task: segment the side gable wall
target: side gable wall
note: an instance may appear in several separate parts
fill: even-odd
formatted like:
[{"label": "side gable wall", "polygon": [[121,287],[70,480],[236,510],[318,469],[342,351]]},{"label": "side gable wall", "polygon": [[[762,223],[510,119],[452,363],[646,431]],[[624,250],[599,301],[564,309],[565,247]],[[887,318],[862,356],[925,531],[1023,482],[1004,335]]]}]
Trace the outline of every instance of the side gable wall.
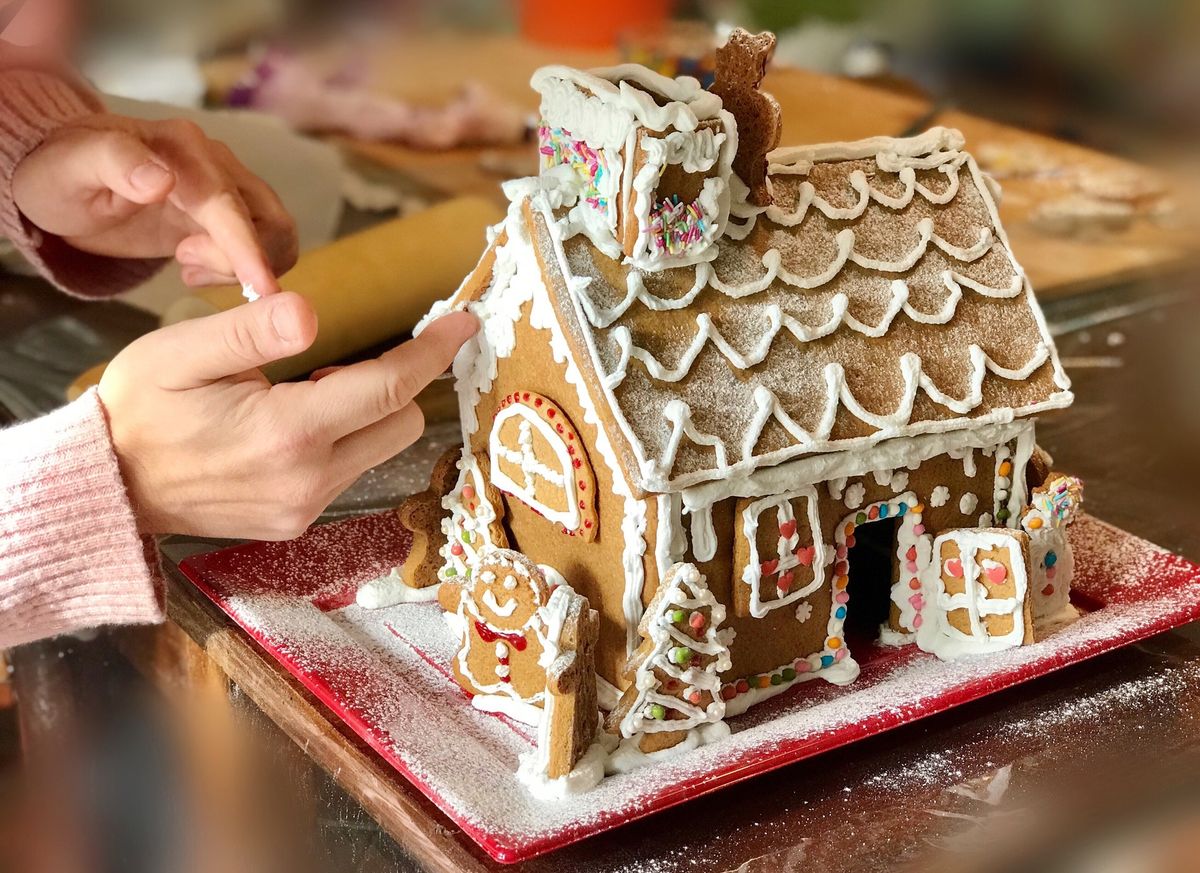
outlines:
[{"label": "side gable wall", "polygon": [[[599,530],[594,542],[564,534],[559,526],[542,517],[519,500],[505,495],[505,523],[514,548],[558,571],[577,592],[585,596],[602,617],[596,669],[603,678],[622,689],[626,683],[622,676],[627,657],[626,619],[623,604],[626,582],[622,568],[625,546],[622,526],[626,501],[615,493],[614,474],[596,448],[597,428],[587,422],[575,388],[567,379],[564,365],[553,360],[550,331],[531,326],[528,303],[524,306],[516,329],[516,345],[512,356],[498,360],[497,374],[490,391],[481,395],[475,411],[480,425],[469,441],[473,453],[487,454],[492,421],[504,398],[514,392],[535,392],[552,400],[563,409],[585,444],[597,483]],[[651,548],[642,559],[645,582],[642,593],[643,608],[649,602],[659,582]],[[656,512],[652,501],[639,501],[647,509],[647,541],[653,542]]]}]

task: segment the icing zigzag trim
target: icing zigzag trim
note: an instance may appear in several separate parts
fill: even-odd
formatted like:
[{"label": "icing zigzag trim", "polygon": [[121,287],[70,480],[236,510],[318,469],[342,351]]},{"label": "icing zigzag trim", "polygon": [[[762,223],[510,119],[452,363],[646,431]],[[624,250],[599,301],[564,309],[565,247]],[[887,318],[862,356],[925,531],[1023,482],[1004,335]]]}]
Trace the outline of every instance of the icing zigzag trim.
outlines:
[{"label": "icing zigzag trim", "polygon": [[[658,297],[646,289],[642,272],[632,269],[626,274],[627,293],[620,303],[610,308],[600,308],[585,294],[578,295],[588,321],[596,329],[606,329],[626,313],[633,303],[640,300],[647,308],[656,311],[678,310],[690,306],[705,287],[711,287],[734,299],[752,296],[768,289],[778,279],[801,290],[814,290],[833,280],[848,262],[880,272],[902,273],[911,269],[921,260],[931,243],[955,260],[968,263],[979,260],[991,251],[996,241],[989,227],[981,228],[979,241],[969,247],[959,247],[934,233],[932,220],[924,219],[917,226],[920,238],[915,248],[898,261],[882,261],[859,254],[854,249],[855,238],[853,230],[847,228],[837,234],[838,253],[827,270],[814,276],[799,276],[783,268],[781,252],[773,247],[763,254],[762,263],[766,271],[763,276],[739,285],[730,284],[720,279],[709,262],[695,265],[695,282],[686,293],[675,299]],[[1017,272],[1007,288],[992,288],[954,271],[943,273],[948,289],[960,295],[962,284],[992,298],[1006,298],[1019,295],[1024,278]],[[897,283],[893,283],[894,302],[888,307],[904,305],[915,320],[925,321],[906,307],[908,285],[897,280],[904,288],[904,300],[897,304]],[[888,325],[894,316],[893,312],[886,320]],[[839,294],[835,300],[846,296]]]},{"label": "icing zigzag trim", "polygon": [[[720,351],[734,368],[742,370],[756,366],[765,360],[776,338],[786,329],[801,344],[833,334],[842,324],[870,338],[884,337],[901,311],[914,321],[924,324],[947,324],[952,320],[962,296],[962,285],[994,298],[1009,298],[1020,294],[1023,286],[1022,277],[1016,276],[1008,289],[993,289],[947,269],[943,274],[943,282],[950,292],[939,311],[930,313],[915,309],[908,301],[910,290],[905,280],[893,280],[891,287],[892,298],[878,324],[868,325],[848,313],[849,299],[843,292],[831,298],[831,316],[824,324],[810,326],[785,313],[779,305],[769,305],[762,310],[769,323],[753,348],[744,354],[727,341],[706,312],[696,317],[697,333],[674,367],[667,367],[650,352],[633,344],[632,335],[628,327],[621,325],[612,330],[611,336],[619,351],[618,365],[604,378],[607,387],[616,388],[625,380],[629,360],[634,359],[641,361],[651,376],[659,381],[677,382],[685,378],[706,344],[710,342]],[[676,301],[665,301],[649,295],[663,306],[650,305],[652,309],[677,309],[685,307],[701,286],[698,282],[692,292]],[[633,302],[631,297],[624,305],[626,309]]]},{"label": "icing zigzag trim", "polygon": [[951,158],[935,167],[947,176],[948,182],[945,191],[935,191],[916,181],[916,169],[912,166],[900,166],[896,171],[900,181],[905,187],[905,192],[897,196],[890,195],[871,187],[864,172],[856,169],[849,175],[848,182],[858,196],[857,203],[847,207],[836,207],[818,195],[812,183],[806,180],[800,184],[796,206],[789,211],[773,204],[763,207],[748,207],[739,203],[733,212],[735,216],[749,219],[738,231],[738,239],[744,238],[755,225],[758,216],[765,214],[766,218],[780,226],[793,227],[802,223],[811,207],[816,207],[828,220],[849,221],[863,216],[872,200],[889,209],[900,210],[911,204],[917,192],[931,204],[942,205],[949,203],[957,196],[960,185],[959,172],[967,158],[966,153],[953,153]]},{"label": "icing zigzag trim", "polygon": [[[741,447],[741,461],[749,461],[755,457],[754,450],[768,421],[773,418],[802,446],[812,446],[828,440],[841,407],[879,431],[878,438],[887,438],[891,433],[909,424],[918,390],[922,390],[935,402],[960,415],[964,415],[977,408],[982,401],[983,380],[988,372],[1007,380],[1024,380],[1051,358],[1050,349],[1045,343],[1039,343],[1028,361],[1019,368],[1009,368],[998,364],[977,344],[970,345],[971,374],[967,393],[961,398],[956,398],[941,390],[924,371],[920,356],[910,352],[901,357],[900,366],[904,389],[896,408],[892,413],[874,414],[861,405],[848,386],[843,365],[829,362],[825,367],[826,405],[816,429],[811,432],[799,425],[783,408],[775,394],[761,384],[754,389],[753,398],[756,410]],[[692,420],[690,407],[684,400],[674,399],[667,404],[663,415],[672,425],[672,433],[659,461],[648,461],[648,473],[657,477],[669,478],[683,435],[700,445],[712,446],[716,450],[719,468],[724,468],[727,450],[722,439],[698,429]]]}]

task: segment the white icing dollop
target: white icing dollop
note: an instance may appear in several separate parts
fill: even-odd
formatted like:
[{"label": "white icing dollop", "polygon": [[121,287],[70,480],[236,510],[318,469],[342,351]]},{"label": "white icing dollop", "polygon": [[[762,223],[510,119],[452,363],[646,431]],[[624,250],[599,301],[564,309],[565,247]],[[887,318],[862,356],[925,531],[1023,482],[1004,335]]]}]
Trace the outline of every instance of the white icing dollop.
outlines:
[{"label": "white icing dollop", "polygon": [[861,507],[865,498],[865,486],[860,482],[856,482],[845,489],[844,503],[846,507],[853,510]]},{"label": "white icing dollop", "polygon": [[422,603],[437,600],[440,583],[422,588],[414,588],[404,583],[398,568],[393,568],[387,575],[365,582],[356,593],[356,604],[367,609],[379,609],[405,603]]},{"label": "white icing dollop", "polygon": [[932,491],[930,495],[930,505],[933,507],[940,507],[946,505],[949,499],[950,495],[948,487],[943,485],[938,485]]}]

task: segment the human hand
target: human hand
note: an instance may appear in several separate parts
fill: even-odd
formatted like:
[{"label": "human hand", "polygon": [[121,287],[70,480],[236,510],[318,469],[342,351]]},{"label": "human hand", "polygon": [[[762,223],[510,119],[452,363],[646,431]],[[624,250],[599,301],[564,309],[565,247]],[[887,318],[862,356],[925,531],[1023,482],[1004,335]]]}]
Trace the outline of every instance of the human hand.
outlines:
[{"label": "human hand", "polygon": [[424,418],[413,397],[448,367],[459,348],[479,327],[471,313],[452,313],[430,324],[420,336],[374,359],[333,370],[318,380],[270,385],[258,367],[305,350],[316,337],[316,316],[304,298],[286,291],[204,319],[182,322],[153,332],[132,343],[110,363],[98,388],[109,417],[113,442],[142,532],[280,540],[298,536],[363,472],[408,447],[423,432]]},{"label": "human hand", "polygon": [[182,278],[189,286],[246,283],[264,296],[280,291],[276,277],[294,266],[299,251],[295,224],[269,186],[246,169],[225,144],[209,139],[196,124],[184,120],[147,121],[106,114],[87,116],[59,128],[18,164],[13,177],[13,200],[26,219],[43,231],[60,237],[73,247],[92,254],[129,258],[176,257],[182,268]]}]

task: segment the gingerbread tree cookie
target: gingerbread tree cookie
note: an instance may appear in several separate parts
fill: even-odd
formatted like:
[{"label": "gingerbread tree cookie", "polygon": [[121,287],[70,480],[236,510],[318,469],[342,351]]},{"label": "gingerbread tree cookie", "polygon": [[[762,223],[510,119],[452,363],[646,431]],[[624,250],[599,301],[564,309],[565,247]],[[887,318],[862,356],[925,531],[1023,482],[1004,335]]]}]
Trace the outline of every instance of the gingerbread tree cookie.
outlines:
[{"label": "gingerbread tree cookie", "polygon": [[1067,528],[1079,514],[1082,502],[1082,482],[1077,478],[1050,472],[1043,483],[1032,490],[1029,504],[1021,515],[1020,526],[1029,536],[1031,572],[1032,613],[1035,637],[1039,639],[1077,617],[1068,599],[1074,571],[1073,553],[1067,535]]},{"label": "gingerbread tree cookie", "polygon": [[638,627],[643,641],[632,657],[626,675],[632,682],[607,720],[606,729],[627,739],[636,738],[640,752],[652,752],[672,747],[686,738],[687,732],[703,724],[720,722],[724,716],[724,703],[720,695],[720,673],[730,668],[729,646],[734,631],[719,629],[725,618],[725,609],[708,589],[704,576],[691,563],[677,563],[669,570]]},{"label": "gingerbread tree cookie", "polygon": [[759,90],[775,48],[776,38],[770,31],[755,35],[737,27],[731,34],[726,44],[717,50],[716,77],[711,90],[722,99],[723,107],[733,115],[737,125],[738,145],[732,168],[749,189],[748,200],[759,207],[772,203],[766,155],[779,144],[782,127],[782,113],[779,105],[773,96]]},{"label": "gingerbread tree cookie", "polygon": [[469,582],[474,565],[484,550],[508,548],[509,542],[502,520],[504,511],[503,497],[487,478],[488,460],[486,453],[476,452],[462,462],[457,488],[443,499],[444,512],[441,523],[444,542],[439,551],[441,562],[438,578],[444,583],[438,593],[438,600],[445,611],[453,613],[459,608],[459,585]]}]

